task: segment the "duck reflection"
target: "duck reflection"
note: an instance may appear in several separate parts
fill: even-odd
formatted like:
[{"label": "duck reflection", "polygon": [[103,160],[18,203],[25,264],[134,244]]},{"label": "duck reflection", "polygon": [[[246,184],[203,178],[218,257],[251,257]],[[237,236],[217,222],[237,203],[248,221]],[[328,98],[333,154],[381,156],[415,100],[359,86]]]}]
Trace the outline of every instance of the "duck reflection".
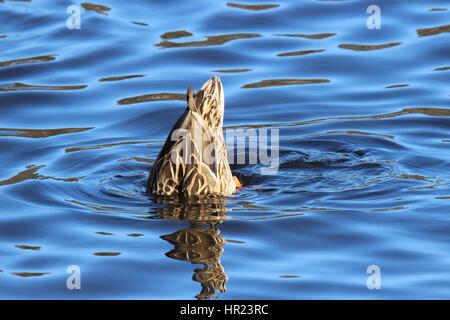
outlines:
[{"label": "duck reflection", "polygon": [[194,264],[200,264],[203,266],[194,270],[193,280],[201,283],[201,292],[195,297],[199,299],[205,299],[216,298],[215,294],[216,290],[222,293],[226,291],[227,276],[220,260],[224,250],[225,240],[220,234],[220,230],[218,227],[225,219],[225,200],[218,198],[210,198],[206,199],[192,199],[187,203],[181,203],[164,199],[157,202],[168,204],[169,207],[158,209],[157,213],[161,219],[174,220],[182,220],[190,222],[190,226],[171,234],[160,236],[175,247],[165,255],[176,260],[188,261]]}]

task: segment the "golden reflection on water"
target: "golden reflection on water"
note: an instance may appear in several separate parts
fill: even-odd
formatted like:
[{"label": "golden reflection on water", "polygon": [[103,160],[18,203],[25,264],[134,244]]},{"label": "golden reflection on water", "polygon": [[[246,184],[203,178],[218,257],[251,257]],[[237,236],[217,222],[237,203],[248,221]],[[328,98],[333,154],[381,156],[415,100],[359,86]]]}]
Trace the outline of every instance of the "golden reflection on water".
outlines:
[{"label": "golden reflection on water", "polygon": [[49,274],[51,273],[45,272],[14,272],[10,274],[25,278],[33,277],[37,277]]},{"label": "golden reflection on water", "polygon": [[220,234],[219,226],[226,218],[225,200],[222,198],[216,198],[192,199],[184,203],[180,203],[176,200],[167,198],[158,198],[156,201],[170,206],[157,209],[156,213],[159,219],[168,220],[182,220],[190,222],[190,226],[177,231],[171,234],[161,236],[161,238],[172,244],[174,248],[165,254],[166,256],[174,259],[202,265],[202,267],[194,269],[194,273],[192,279],[200,283],[201,287],[200,293],[195,296],[199,299],[205,299],[214,298],[216,290],[223,293],[227,290],[226,288],[227,276],[224,268],[221,263],[221,259],[226,241]]},{"label": "golden reflection on water", "polygon": [[55,55],[44,55],[42,56],[37,56],[33,57],[16,59],[7,61],[0,62],[0,67],[5,67],[23,64],[33,63],[40,62],[47,62],[56,60]]},{"label": "golden reflection on water", "polygon": [[450,25],[444,25],[442,26],[438,26],[436,27],[419,29],[418,28],[417,33],[420,37],[436,35],[443,33],[447,33],[450,32]]},{"label": "golden reflection on water", "polygon": [[59,135],[63,134],[83,132],[93,129],[93,127],[88,127],[86,128],[69,128],[47,129],[30,129],[8,128],[0,128],[0,136],[22,137],[31,138],[45,138]]},{"label": "golden reflection on water", "polygon": [[161,38],[166,40],[169,39],[173,39],[185,37],[191,36],[193,35],[192,33],[185,30],[179,30],[177,31],[166,32],[160,36]]}]

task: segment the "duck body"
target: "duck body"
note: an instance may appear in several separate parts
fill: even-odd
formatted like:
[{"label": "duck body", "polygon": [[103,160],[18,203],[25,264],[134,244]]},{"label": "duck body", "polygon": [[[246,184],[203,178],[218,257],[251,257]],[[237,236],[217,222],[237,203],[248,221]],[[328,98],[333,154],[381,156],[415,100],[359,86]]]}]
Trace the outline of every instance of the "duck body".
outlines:
[{"label": "duck body", "polygon": [[167,196],[179,195],[188,197],[212,195],[229,196],[236,190],[237,185],[231,172],[227,157],[226,145],[224,139],[223,132],[224,100],[223,87],[219,78],[215,76],[206,82],[196,94],[190,86],[187,93],[187,107],[185,111],[172,128],[151,170],[147,185],[148,192],[156,195]]}]

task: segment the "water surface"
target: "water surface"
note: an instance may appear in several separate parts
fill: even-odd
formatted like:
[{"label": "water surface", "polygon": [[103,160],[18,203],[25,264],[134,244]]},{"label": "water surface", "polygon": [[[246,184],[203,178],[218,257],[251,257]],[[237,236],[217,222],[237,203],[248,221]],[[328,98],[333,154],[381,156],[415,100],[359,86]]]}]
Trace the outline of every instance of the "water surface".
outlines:
[{"label": "water surface", "polygon": [[[368,1],[252,1],[242,2],[212,1],[105,1],[81,5],[81,30],[66,29],[67,7],[77,1],[0,1],[0,163],[0,298],[240,299],[359,298],[450,298],[450,102],[450,6],[444,1],[377,1],[382,11],[382,29],[370,31],[366,26]],[[226,96],[225,128],[280,129],[280,167],[277,176],[261,176],[259,165],[237,165],[232,168],[245,186],[231,198],[208,203],[182,203],[158,201],[144,192],[148,172],[175,120],[185,109],[184,95],[188,86],[197,88],[213,74],[221,76]],[[66,289],[67,269],[71,264],[81,267],[82,290]],[[378,264],[382,273],[382,290],[368,290],[366,268]]]}]

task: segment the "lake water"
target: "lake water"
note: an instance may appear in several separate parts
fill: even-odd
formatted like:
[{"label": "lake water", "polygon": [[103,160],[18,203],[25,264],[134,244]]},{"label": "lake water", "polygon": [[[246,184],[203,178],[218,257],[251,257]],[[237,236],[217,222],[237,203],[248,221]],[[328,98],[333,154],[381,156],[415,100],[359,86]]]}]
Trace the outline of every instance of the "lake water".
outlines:
[{"label": "lake water", "polygon": [[[106,1],[81,6],[81,29],[67,29],[67,7],[79,1],[48,0],[18,1],[4,0],[0,2],[0,286],[0,298],[240,299],[361,298],[450,298],[450,2],[438,0],[408,1],[380,0],[381,30],[366,27],[368,1],[283,1],[231,3],[224,1]],[[225,128],[279,129],[280,162],[278,175],[261,175],[259,165],[235,165],[232,169],[245,186],[232,197],[209,203],[164,203],[146,194],[146,181],[152,164],[173,124],[185,108],[184,96],[188,85],[198,89],[212,74],[221,76],[226,98]],[[81,290],[69,290],[66,285],[69,265],[81,272]],[[371,276],[381,280],[381,289],[368,290],[367,281]],[[369,265],[382,273],[367,274]]]}]

